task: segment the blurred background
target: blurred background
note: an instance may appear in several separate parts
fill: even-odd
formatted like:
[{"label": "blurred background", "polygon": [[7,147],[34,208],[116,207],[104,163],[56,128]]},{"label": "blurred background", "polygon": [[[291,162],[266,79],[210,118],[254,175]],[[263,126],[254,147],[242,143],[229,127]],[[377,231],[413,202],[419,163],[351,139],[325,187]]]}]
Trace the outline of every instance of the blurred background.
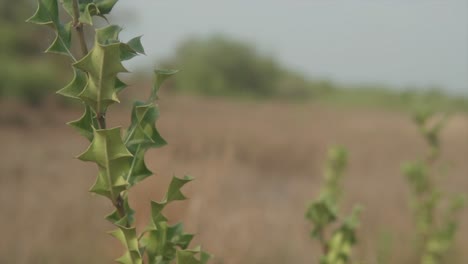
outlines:
[{"label": "blurred background", "polygon": [[[312,226],[303,218],[307,204],[318,196],[326,152],[331,145],[339,144],[349,148],[350,160],[344,183],[344,212],[357,202],[365,208],[354,257],[362,263],[378,263],[379,255],[389,252],[389,263],[413,264],[414,227],[409,207],[409,192],[400,170],[402,162],[422,157],[427,149],[411,119],[412,112],[421,108],[449,113],[451,117],[442,134],[442,165],[446,174],[440,185],[448,192],[468,192],[468,2],[460,1],[287,1],[172,1],[122,0],[116,6],[110,21],[123,26],[122,41],[142,34],[147,56],[140,56],[125,65],[133,72],[122,76],[131,86],[121,95],[122,104],[109,110],[109,125],[128,125],[131,101],[148,95],[154,67],[168,67],[180,69],[176,77],[166,84],[160,97],[161,118],[156,125],[170,145],[150,152],[145,161],[157,175],[134,189],[131,202],[137,210],[138,227],[143,227],[148,217],[150,199],[161,199],[171,176],[189,174],[198,179],[185,190],[191,200],[170,206],[167,214],[171,222],[184,221],[188,231],[196,233],[196,241],[216,256],[214,263],[318,263],[319,246],[308,237]],[[87,147],[87,142],[63,123],[80,117],[81,107],[54,94],[72,78],[69,62],[59,56],[42,53],[55,36],[49,30],[23,22],[34,12],[36,5],[32,0],[0,0],[0,137],[3,153],[0,162],[0,233],[0,263],[114,263],[108,260],[119,256],[120,245],[104,232],[112,228],[103,218],[112,208],[108,202],[87,192],[94,180],[96,171],[93,165],[72,159]],[[468,262],[468,212],[464,211],[455,247],[447,264]]]}]

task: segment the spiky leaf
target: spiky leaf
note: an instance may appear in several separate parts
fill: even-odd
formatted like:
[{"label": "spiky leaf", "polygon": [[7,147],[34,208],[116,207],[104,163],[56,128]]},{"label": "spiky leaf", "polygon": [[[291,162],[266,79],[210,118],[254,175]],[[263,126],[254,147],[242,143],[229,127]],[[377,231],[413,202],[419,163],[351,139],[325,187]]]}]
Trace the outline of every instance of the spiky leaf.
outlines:
[{"label": "spiky leaf", "polygon": [[97,163],[99,167],[99,173],[96,182],[93,186],[90,191],[107,197],[115,202],[121,191],[126,189],[128,184],[125,178],[125,176],[129,169],[132,156],[123,143],[120,134],[120,127],[110,129],[94,130],[94,138],[87,150],[79,156],[79,159],[86,161],[91,161]]},{"label": "spiky leaf", "polygon": [[98,129],[98,124],[93,112],[92,111],[90,107],[86,105],[85,108],[85,112],[80,118],[80,119],[66,123],[78,131],[79,133],[85,137],[90,141],[92,141],[94,137],[94,131],[97,127]]},{"label": "spiky leaf", "polygon": [[[121,63],[120,56],[120,43],[115,43],[107,45],[101,45],[97,39],[94,47],[90,53],[78,62],[74,64],[75,67],[83,71],[88,73],[88,84],[80,95],[81,99],[91,106],[96,113],[101,113],[106,111],[107,107],[111,104],[119,101],[115,90],[116,84],[117,74],[121,72],[128,72]],[[107,28],[97,30],[96,36],[97,36]]]},{"label": "spiky leaf", "polygon": [[156,121],[159,116],[159,112],[155,105],[151,103],[150,104],[146,104],[136,101],[133,106],[131,124],[127,132],[125,139],[126,144],[129,149],[134,149],[138,147],[138,145],[143,145],[144,148],[155,147],[162,147],[168,143],[163,139],[158,131],[155,126]]},{"label": "spiky leaf", "polygon": [[167,193],[165,197],[165,201],[168,202],[180,200],[184,200],[186,199],[185,195],[181,192],[181,189],[184,185],[193,180],[193,178],[189,176],[185,176],[184,178],[180,178],[174,177],[173,178],[169,186],[168,192]]},{"label": "spiky leaf", "polygon": [[75,99],[79,99],[79,95],[82,93],[85,88],[87,84],[87,74],[84,72],[76,68],[73,68],[74,72],[74,77],[72,81],[66,86],[57,92],[59,94],[63,96]]},{"label": "spiky leaf", "polygon": [[178,72],[178,70],[169,70],[157,69],[159,70],[155,70],[154,75],[155,73],[155,80],[151,93],[149,102],[150,101],[151,102],[157,100],[158,98],[157,94],[162,84],[166,80],[170,77]]},{"label": "spiky leaf", "polygon": [[58,4],[57,0],[38,0],[38,7],[35,13],[32,17],[27,20],[27,22],[43,25],[47,25],[55,29],[56,33],[56,37],[51,45],[46,51],[46,52],[59,54],[66,55],[74,59],[74,58],[70,50],[71,44],[71,23],[67,23],[66,25],[62,24],[59,19],[59,11]]},{"label": "spiky leaf", "polygon": [[197,249],[189,250],[181,250],[177,251],[177,259],[176,264],[206,264],[211,257],[212,256],[198,248],[195,248]]},{"label": "spiky leaf", "polygon": [[128,43],[127,41],[127,45],[133,49],[136,52],[140,54],[145,54],[145,51],[143,46],[141,42],[141,40],[142,36],[141,36],[131,39]]},{"label": "spiky leaf", "polygon": [[123,256],[116,260],[118,262],[122,264],[142,264],[142,257],[140,253],[138,241],[135,228],[128,228],[123,226],[119,226],[117,230],[111,232],[111,235],[115,237],[122,242],[123,245],[127,248],[127,252]]},{"label": "spiky leaf", "polygon": [[101,15],[105,15],[110,13],[113,8],[118,1],[119,0],[94,0],[94,1],[97,6],[99,10]]},{"label": "spiky leaf", "polygon": [[159,115],[156,107],[152,104],[144,104],[140,102],[135,102],[132,113],[132,121],[125,138],[125,144],[134,156],[130,170],[126,178],[131,186],[141,181],[152,174],[144,163],[144,155],[147,149],[153,147],[160,147],[167,144],[165,140],[161,136],[155,126],[155,123]]},{"label": "spiky leaf", "polygon": [[149,232],[146,238],[142,241],[149,260],[149,264],[164,263],[171,263],[175,259],[176,255],[176,248],[186,249],[190,243],[193,238],[193,234],[187,234],[183,232],[183,225],[180,223],[173,226],[169,226],[166,221],[161,221],[156,224],[156,229]]},{"label": "spiky leaf", "polygon": [[100,14],[100,12],[96,4],[92,3],[88,3],[90,4],[87,4],[81,13],[80,18],[80,22],[85,23],[83,24],[93,25],[93,22],[92,17]]}]

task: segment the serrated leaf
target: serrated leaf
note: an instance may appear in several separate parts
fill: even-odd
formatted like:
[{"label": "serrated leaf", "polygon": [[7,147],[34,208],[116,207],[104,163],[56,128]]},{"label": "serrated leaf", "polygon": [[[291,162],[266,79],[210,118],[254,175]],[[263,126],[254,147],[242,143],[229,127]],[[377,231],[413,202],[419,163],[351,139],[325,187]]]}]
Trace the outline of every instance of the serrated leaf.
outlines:
[{"label": "serrated leaf", "polygon": [[118,239],[127,248],[127,252],[123,256],[116,260],[118,262],[124,264],[142,264],[142,257],[139,250],[139,246],[135,228],[127,228],[123,226],[119,226],[119,229],[112,231],[111,235]]},{"label": "serrated leaf", "polygon": [[74,72],[74,77],[72,81],[66,86],[57,92],[59,94],[63,96],[75,99],[79,99],[79,96],[83,91],[87,84],[87,74],[84,72],[76,68],[73,68]]},{"label": "serrated leaf", "polygon": [[[161,263],[163,261],[167,262],[171,260],[171,252],[164,252],[168,249],[167,232],[168,226],[167,222],[161,222],[156,223],[156,229],[150,231],[147,236],[142,242],[143,245],[148,256],[149,264]],[[175,256],[175,249],[174,254]]]},{"label": "serrated leaf", "polygon": [[87,150],[77,158],[84,161],[91,161],[97,163],[99,167],[99,173],[96,181],[90,191],[107,197],[115,202],[120,193],[127,188],[128,182],[124,179],[129,169],[132,156],[123,143],[120,134],[120,127],[110,129],[94,130],[94,138]]},{"label": "serrated leaf", "polygon": [[119,93],[120,92],[127,87],[127,84],[122,81],[118,78],[116,78],[115,83],[115,87],[116,93]]},{"label": "serrated leaf", "polygon": [[153,227],[156,229],[155,223],[163,221],[167,221],[167,218],[162,214],[162,210],[164,209],[167,203],[168,202],[163,202],[161,203],[153,201],[151,201],[151,220],[150,222],[154,223]]},{"label": "serrated leaf", "polygon": [[[101,45],[97,40],[91,52],[82,59],[73,65],[77,68],[88,73],[88,84],[80,95],[81,99],[91,106],[93,110],[97,113],[105,112],[108,106],[115,102],[119,102],[115,89],[116,85],[117,74],[121,72],[128,72],[121,63],[120,56],[120,43],[116,43],[107,45]],[[97,36],[107,28],[97,30],[96,36]]]},{"label": "serrated leaf", "polygon": [[188,176],[183,177],[185,178],[181,178],[173,177],[173,178],[169,186],[168,192],[167,193],[165,197],[165,201],[168,203],[172,201],[183,200],[187,199],[181,191],[181,189],[184,185],[193,180],[193,178]]},{"label": "serrated leaf", "polygon": [[175,259],[176,255],[176,248],[186,249],[190,243],[194,235],[184,233],[183,229],[183,225],[181,223],[171,226],[168,225],[166,221],[161,221],[156,223],[156,228],[148,233],[147,237],[142,241],[149,260],[149,264],[156,263],[171,263]]},{"label": "serrated leaf", "polygon": [[33,23],[41,25],[46,25],[50,26],[55,29],[56,33],[56,37],[50,47],[45,52],[61,54],[68,56],[75,60],[73,55],[70,50],[71,44],[71,23],[64,25],[60,22],[59,17],[58,4],[57,0],[38,0],[38,7],[35,13],[32,17],[27,20],[27,22]]},{"label": "serrated leaf", "polygon": [[133,107],[131,124],[125,137],[125,143],[127,147],[134,156],[130,169],[126,178],[130,185],[132,186],[152,175],[152,173],[145,164],[144,159],[144,155],[147,149],[153,147],[161,147],[167,144],[165,140],[161,136],[155,126],[155,123],[159,115],[156,107],[152,104],[144,104],[140,102],[136,102]]},{"label": "serrated leaf", "polygon": [[95,117],[94,118],[94,114],[89,106],[85,105],[85,113],[77,120],[66,123],[69,125],[79,132],[82,136],[86,137],[89,141],[92,141],[94,137],[94,130],[98,127],[98,123]]},{"label": "serrated leaf", "polygon": [[57,25],[56,26],[57,33],[56,37],[54,41],[51,45],[46,51],[46,52],[51,53],[53,53],[65,55],[69,55],[70,53],[71,37],[71,32],[72,24],[71,22],[64,25],[59,24]]},{"label": "serrated leaf", "polygon": [[80,19],[79,19],[81,23],[87,24],[89,25],[93,25],[93,22],[92,17],[100,14],[100,12],[96,4],[92,3],[88,3],[90,4],[87,4],[82,12],[81,11]]},{"label": "serrated leaf", "polygon": [[96,42],[102,45],[107,45],[111,44],[120,43],[119,39],[119,35],[122,30],[122,28],[116,25],[109,25],[109,26],[101,28],[96,30]]},{"label": "serrated leaf", "polygon": [[193,180],[194,179],[190,177],[186,176],[182,178],[173,177],[169,185],[168,190],[162,202],[151,201],[151,219],[149,225],[145,230],[153,230],[157,229],[157,223],[167,221],[167,218],[161,213],[167,204],[173,201],[181,200],[185,200],[186,198],[181,191],[181,189],[184,185]]},{"label": "serrated leaf", "polygon": [[159,70],[155,70],[155,80],[151,93],[149,101],[152,102],[158,99],[158,98],[157,94],[162,84],[166,80],[170,77],[178,72],[178,70],[169,70],[157,69]]},{"label": "serrated leaf", "polygon": [[[211,257],[211,255],[203,251],[199,248],[195,248],[197,249],[189,250],[178,250],[177,253],[177,259],[176,264],[206,264]],[[197,257],[198,255],[199,259]]]},{"label": "serrated leaf", "polygon": [[127,41],[127,45],[133,49],[136,52],[140,54],[145,54],[145,51],[143,46],[141,42],[141,40],[142,36],[141,36],[131,39],[128,43]]},{"label": "serrated leaf", "polygon": [[136,150],[132,154],[134,155],[127,175],[126,174],[126,179],[128,182],[130,187],[142,181],[153,174],[147,167],[145,163],[144,158],[145,152],[141,149],[141,145],[139,145]]},{"label": "serrated leaf", "polygon": [[153,103],[147,104],[138,101],[134,103],[132,113],[132,117],[131,124],[126,135],[125,140],[126,145],[130,149],[136,149],[139,145],[143,145],[144,148],[154,147],[153,148],[165,146],[168,143],[163,139],[158,131],[155,126],[156,121],[159,116],[158,110]]},{"label": "serrated leaf", "polygon": [[145,52],[143,47],[141,43],[141,36],[132,39],[128,42],[126,43],[122,43],[121,50],[121,60],[124,61],[129,60],[133,58],[139,54],[144,54]]},{"label": "serrated leaf", "polygon": [[58,14],[58,5],[57,0],[38,0],[38,6],[36,11],[34,15],[27,20],[27,22],[43,25],[47,25],[57,23],[59,19]]},{"label": "serrated leaf", "polygon": [[94,0],[94,1],[98,8],[100,12],[100,14],[104,15],[109,14],[115,5],[118,1],[119,0]]}]

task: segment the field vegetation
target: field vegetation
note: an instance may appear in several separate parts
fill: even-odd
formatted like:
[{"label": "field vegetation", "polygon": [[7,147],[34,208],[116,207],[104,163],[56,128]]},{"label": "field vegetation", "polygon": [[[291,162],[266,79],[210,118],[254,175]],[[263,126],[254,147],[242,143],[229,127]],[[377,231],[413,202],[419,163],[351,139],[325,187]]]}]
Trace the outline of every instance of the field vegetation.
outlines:
[{"label": "field vegetation", "polygon": [[[468,98],[444,94],[437,89],[397,91],[380,85],[339,84],[325,79],[308,77],[285,67],[274,58],[243,42],[218,35],[205,38],[190,38],[177,47],[173,55],[162,61],[161,67],[180,68],[180,73],[160,88],[163,80],[177,71],[157,71],[154,87],[146,78],[123,78],[118,72],[125,71],[121,62],[144,52],[138,37],[122,44],[117,36],[121,28],[111,26],[91,32],[91,15],[106,15],[116,1],[89,1],[73,7],[70,0],[63,1],[75,27],[62,23],[57,13],[38,11],[29,21],[58,28],[57,36],[68,41],[52,44],[51,51],[69,56],[68,62],[57,56],[38,56],[56,36],[27,25],[23,21],[34,8],[31,1],[0,2],[0,142],[5,150],[0,161],[0,224],[3,238],[0,244],[0,263],[35,264],[113,263],[124,247],[123,263],[207,263],[208,253],[186,250],[193,236],[182,232],[181,219],[187,232],[196,234],[192,244],[202,244],[214,257],[209,263],[218,264],[254,263],[259,264],[306,263],[323,264],[464,264],[468,259],[468,210],[464,210],[468,183]],[[88,30],[81,45],[69,41],[67,30],[78,29],[85,24]],[[74,71],[76,77],[60,94],[79,100],[55,99],[53,92],[69,82]],[[111,176],[116,170],[125,170],[125,183]],[[197,180],[180,190],[191,178],[175,178],[171,175],[193,175]],[[87,147],[91,146],[78,158],[97,164],[79,162],[71,157]],[[116,229],[113,233],[123,244],[102,231]],[[114,63],[98,59],[110,54]],[[119,126],[129,128],[121,139]],[[121,104],[110,107],[118,94]],[[103,141],[114,148],[98,148]],[[114,211],[105,222],[103,214]],[[63,123],[77,119],[68,128]],[[101,171],[96,182],[96,164]],[[76,127],[85,138],[77,138]],[[129,83],[126,89],[118,77]],[[152,174],[156,176],[135,184]]]},{"label": "field vegetation", "polygon": [[[418,159],[428,148],[408,115],[387,110],[339,109],[318,103],[302,104],[274,102],[236,102],[215,98],[203,98],[162,94],[160,105],[161,116],[158,128],[168,142],[168,146],[157,151],[149,151],[146,161],[149,168],[156,173],[156,177],[137,187],[132,200],[138,219],[145,219],[149,213],[148,199],[159,199],[172,174],[181,175],[189,172],[197,178],[186,190],[189,201],[169,206],[167,216],[172,221],[179,219],[188,220],[187,231],[197,234],[197,241],[216,256],[212,263],[318,263],[321,247],[309,237],[311,225],[303,216],[310,200],[317,197],[323,181],[323,168],[328,147],[335,144],[345,145],[348,149],[348,166],[342,181],[342,211],[349,212],[354,204],[361,204],[364,209],[360,217],[361,224],[357,232],[358,242],[352,255],[363,263],[376,263],[377,253],[390,251],[388,263],[413,264],[410,260],[414,252],[414,233],[413,214],[408,200],[410,193],[400,169],[402,162]],[[98,197],[90,196],[87,190],[94,180],[94,166],[72,159],[70,153],[79,153],[87,141],[76,137],[76,133],[62,123],[81,115],[80,111],[69,109],[28,110],[20,106],[2,104],[2,115],[21,115],[22,123],[1,123],[0,142],[5,149],[14,151],[14,155],[3,155],[1,162],[1,207],[4,211],[0,220],[4,237],[0,246],[0,263],[112,263],[103,261],[119,256],[120,245],[102,231],[111,228],[102,218],[102,212],[110,209],[110,205]],[[447,164],[449,176],[439,184],[446,190],[453,193],[466,192],[468,165],[468,115],[460,114],[451,117],[440,137],[442,147],[439,159]],[[463,264],[468,257],[465,247],[468,242],[468,215],[466,210],[461,213],[459,229],[447,264]],[[130,122],[125,111],[114,109],[108,125],[126,124]],[[57,215],[67,214],[67,221]],[[80,248],[83,253],[76,255],[76,248]],[[137,226],[142,227],[146,223],[138,221]]]}]

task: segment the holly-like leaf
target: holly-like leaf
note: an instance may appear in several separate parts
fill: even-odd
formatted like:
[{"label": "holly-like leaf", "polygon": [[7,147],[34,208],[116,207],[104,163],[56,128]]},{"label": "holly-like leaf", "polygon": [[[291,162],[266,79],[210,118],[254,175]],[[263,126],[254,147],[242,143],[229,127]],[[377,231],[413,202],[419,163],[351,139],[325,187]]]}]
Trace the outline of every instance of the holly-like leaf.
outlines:
[{"label": "holly-like leaf", "polygon": [[161,221],[156,224],[155,230],[151,230],[142,242],[142,243],[145,248],[145,252],[147,253],[150,264],[163,263],[171,263],[176,257],[176,248],[186,249],[190,243],[193,238],[193,235],[184,233],[183,229],[183,225],[181,223],[171,226],[168,225],[166,221]]},{"label": "holly-like leaf", "polygon": [[335,209],[325,200],[319,200],[312,203],[309,207],[306,213],[306,218],[313,223],[314,227],[310,235],[315,238],[320,235],[320,234],[327,225],[334,222],[337,218],[337,213]]},{"label": "holly-like leaf", "polygon": [[70,50],[71,42],[71,35],[72,23],[70,22],[64,25],[60,24],[56,25],[57,34],[55,39],[52,44],[46,51],[46,52],[60,54],[70,56],[71,54]]},{"label": "holly-like leaf", "polygon": [[94,130],[98,127],[98,123],[92,111],[89,106],[85,105],[85,113],[77,120],[66,123],[78,131],[81,135],[85,137],[90,141],[92,141],[94,137]]},{"label": "holly-like leaf", "polygon": [[193,180],[193,177],[186,176],[183,178],[173,177],[170,184],[167,192],[163,201],[159,202],[151,201],[151,218],[149,226],[145,229],[150,230],[155,230],[157,223],[163,221],[167,221],[167,218],[161,213],[167,204],[173,201],[181,200],[185,200],[186,198],[181,191],[181,189],[184,185]]},{"label": "holly-like leaf", "polygon": [[130,59],[140,54],[144,54],[144,50],[141,44],[140,37],[135,38],[131,40],[127,43],[121,43],[119,39],[119,35],[122,30],[122,28],[118,26],[114,25],[109,26],[101,29],[97,31],[96,36],[96,40],[99,44],[103,45],[107,45],[116,43],[120,43],[120,55],[121,61],[125,61]]},{"label": "holly-like leaf", "polygon": [[38,7],[35,13],[32,17],[27,20],[27,22],[33,23],[41,25],[46,25],[51,27],[55,29],[56,33],[56,37],[50,47],[45,51],[51,53],[55,53],[65,55],[71,57],[74,61],[74,57],[70,50],[71,44],[71,23],[64,25],[60,22],[59,17],[58,4],[57,0],[38,0]]},{"label": "holly-like leaf", "polygon": [[197,249],[189,250],[181,250],[177,251],[177,259],[176,264],[206,264],[211,257],[211,255],[203,251],[199,248],[195,248]]},{"label": "holly-like leaf", "polygon": [[145,151],[143,151],[141,145],[139,145],[136,150],[131,154],[133,154],[133,158],[128,172],[126,176],[126,180],[128,181],[130,187],[142,181],[153,174],[147,167],[144,160]]},{"label": "holly-like leaf", "polygon": [[167,202],[165,201],[161,202],[161,203],[153,201],[151,201],[151,221],[149,222],[153,223],[152,228],[149,228],[155,230],[156,228],[156,223],[163,221],[167,221],[167,219],[162,213],[163,210],[167,204]]},{"label": "holly-like leaf", "polygon": [[117,74],[121,72],[128,72],[121,63],[120,56],[120,43],[116,43],[105,45],[99,44],[98,37],[102,31],[105,31],[108,27],[96,31],[96,42],[94,47],[91,52],[78,62],[74,64],[75,67],[83,71],[88,73],[88,84],[80,95],[81,99],[91,106],[96,113],[101,113],[105,112],[108,106],[115,102],[119,102],[116,92],[116,84]]},{"label": "holly-like leaf", "polygon": [[184,185],[193,180],[193,178],[189,176],[185,176],[184,178],[180,178],[174,177],[173,178],[169,186],[169,188],[164,200],[168,203],[172,201],[178,201],[187,199],[183,193],[182,194],[181,189]]},{"label": "holly-like leaf", "polygon": [[94,130],[94,138],[87,150],[77,158],[84,161],[91,161],[97,163],[99,168],[99,173],[96,182],[93,186],[90,191],[107,197],[115,202],[119,196],[121,192],[127,188],[128,182],[124,179],[129,169],[132,156],[123,143],[120,134],[120,128],[107,129]]},{"label": "holly-like leaf", "polygon": [[[109,14],[109,13],[118,0],[79,0],[80,22],[91,25],[93,25],[92,16],[99,16],[106,19],[104,15]],[[71,17],[74,17],[73,0],[61,0],[64,8]]]},{"label": "holly-like leaf", "polygon": [[167,144],[158,131],[155,126],[155,123],[159,115],[156,107],[152,104],[145,104],[137,101],[134,105],[132,113],[132,122],[125,137],[125,143],[127,147],[133,155],[133,158],[130,169],[126,178],[131,187],[153,174],[152,173],[145,164],[144,155],[148,148],[155,147],[161,147]]},{"label": "holly-like leaf", "polygon": [[145,148],[153,147],[153,148],[165,146],[168,143],[163,139],[158,131],[155,126],[156,121],[159,116],[159,112],[155,105],[151,103],[150,104],[146,104],[137,101],[134,104],[132,112],[132,117],[131,124],[127,132],[125,139],[126,146],[130,149],[136,149],[140,144]]},{"label": "holly-like leaf", "polygon": [[136,52],[140,54],[145,54],[145,51],[143,46],[142,45],[141,40],[142,36],[141,36],[131,39],[128,43],[127,41],[127,45],[133,49]]},{"label": "holly-like leaf", "polygon": [[141,43],[141,36],[132,39],[128,42],[126,43],[122,43],[121,52],[121,60],[124,61],[129,60],[133,58],[139,54],[145,54],[144,48],[143,47]]},{"label": "holly-like leaf", "polygon": [[[65,11],[73,18],[74,18],[74,14],[73,1],[75,0],[60,0]],[[81,14],[85,9],[88,4],[93,3],[93,0],[78,0],[80,15],[81,16],[83,15]]]},{"label": "holly-like leaf", "polygon": [[142,264],[142,256],[141,256],[137,237],[135,228],[129,228],[122,226],[117,226],[120,227],[116,230],[111,232],[111,235],[118,239],[127,248],[127,252],[123,256],[116,260],[118,262],[122,264]]},{"label": "holly-like leaf", "polygon": [[118,93],[127,87],[127,84],[122,81],[118,78],[116,78],[115,83],[115,87],[116,93]]},{"label": "holly-like leaf", "polygon": [[158,99],[158,98],[157,94],[162,84],[166,80],[170,77],[178,72],[178,70],[168,70],[158,69],[160,70],[155,70],[155,80],[151,93],[149,101],[152,102]]},{"label": "holly-like leaf", "polygon": [[74,77],[72,81],[66,86],[57,92],[59,94],[63,96],[75,99],[79,99],[79,95],[82,93],[85,88],[87,84],[87,74],[84,72],[76,68],[73,68],[74,72]]},{"label": "holly-like leaf", "polygon": [[94,0],[94,2],[98,8],[100,12],[101,15],[105,15],[110,13],[113,8],[118,1],[119,0]]},{"label": "holly-like leaf", "polygon": [[93,22],[92,17],[100,14],[100,10],[98,8],[96,4],[92,3],[88,3],[85,7],[81,13],[79,21],[85,24],[92,25],[93,25]]},{"label": "holly-like leaf", "polygon": [[96,42],[102,45],[107,45],[111,44],[120,43],[119,39],[119,35],[122,30],[122,28],[116,25],[109,25],[109,26],[101,28],[97,30],[96,31]]},{"label": "holly-like leaf", "polygon": [[56,23],[59,21],[58,12],[58,5],[57,0],[38,0],[38,7],[34,15],[27,20],[27,22],[43,25],[51,25]]}]

